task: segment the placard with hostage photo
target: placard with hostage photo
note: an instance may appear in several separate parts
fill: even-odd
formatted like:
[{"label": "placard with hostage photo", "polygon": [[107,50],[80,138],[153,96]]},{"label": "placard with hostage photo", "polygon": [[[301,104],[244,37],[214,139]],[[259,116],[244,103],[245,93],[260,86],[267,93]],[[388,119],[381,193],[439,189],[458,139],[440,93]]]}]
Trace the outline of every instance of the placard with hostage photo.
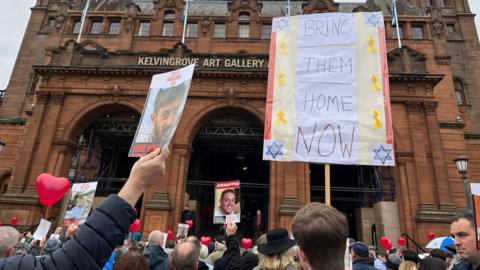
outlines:
[{"label": "placard with hostage photo", "polygon": [[86,220],[89,214],[91,207],[92,206],[97,185],[98,182],[91,182],[89,183],[77,183],[72,185],[71,193],[67,207],[65,216],[63,221],[63,225],[68,225],[74,223],[83,224]]},{"label": "placard with hostage photo", "polygon": [[220,182],[216,183],[215,192],[214,213],[213,224],[223,224],[232,222],[239,223],[240,221],[241,210],[240,201],[240,181],[234,181]]}]

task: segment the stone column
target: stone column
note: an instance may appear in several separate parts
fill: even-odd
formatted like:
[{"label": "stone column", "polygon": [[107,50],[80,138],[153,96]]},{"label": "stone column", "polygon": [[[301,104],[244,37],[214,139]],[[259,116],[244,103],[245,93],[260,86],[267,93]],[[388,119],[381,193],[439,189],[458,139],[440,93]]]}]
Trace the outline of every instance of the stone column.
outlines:
[{"label": "stone column", "polygon": [[436,209],[436,192],[433,173],[433,169],[431,167],[427,158],[428,135],[426,135],[425,120],[422,104],[421,102],[415,102],[406,102],[406,104],[408,115],[409,127],[413,151],[413,159],[415,166],[416,183],[418,187],[419,207],[417,210],[417,218],[421,219],[423,214],[431,210]]},{"label": "stone column", "polygon": [[[455,212],[455,206],[453,202],[448,178],[448,174],[446,166],[447,163],[444,157],[444,150],[436,114],[437,102],[424,102],[423,105],[426,115],[426,119],[430,141],[435,178],[436,182],[436,194],[438,198],[439,207],[451,212]],[[448,220],[450,216],[449,213],[447,218]]]},{"label": "stone column", "polygon": [[270,197],[269,230],[278,227],[284,227],[290,231],[293,217],[300,208],[309,201],[310,196],[309,181],[308,163],[288,162],[290,163],[278,162],[271,162],[270,175]]},{"label": "stone column", "polygon": [[173,209],[169,216],[169,223],[168,221],[169,228],[176,230],[176,226],[180,220],[183,207],[185,203],[185,196],[188,167],[192,151],[191,145],[186,145],[174,144],[171,156],[171,162],[168,166],[169,170],[167,177],[168,185],[168,195],[169,200],[170,198],[171,206]]},{"label": "stone column", "polygon": [[33,159],[33,155],[38,135],[40,128],[41,123],[43,123],[45,112],[46,105],[51,95],[47,92],[37,92],[37,101],[35,105],[35,109],[33,115],[31,119],[28,123],[26,127],[27,132],[21,154],[20,155],[18,164],[16,168],[10,181],[7,193],[20,193],[24,189],[27,182],[28,176],[31,169],[31,164]]},{"label": "stone column", "polygon": [[35,180],[38,175],[45,172],[54,173],[53,171],[47,171],[50,158],[50,154],[56,130],[64,99],[64,93],[60,92],[52,92],[48,108],[45,115],[45,119],[42,123],[41,133],[38,134],[37,139],[38,144],[37,145],[32,153],[33,157],[31,166],[30,167],[30,172],[24,180],[24,186],[35,186]]}]

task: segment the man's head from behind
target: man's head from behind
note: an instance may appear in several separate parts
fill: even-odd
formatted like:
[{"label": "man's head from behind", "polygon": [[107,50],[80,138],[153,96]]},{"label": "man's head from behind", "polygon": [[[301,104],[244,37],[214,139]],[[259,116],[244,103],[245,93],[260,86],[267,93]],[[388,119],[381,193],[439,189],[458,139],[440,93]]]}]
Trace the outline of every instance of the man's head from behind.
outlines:
[{"label": "man's head from behind", "polygon": [[472,214],[467,212],[459,212],[453,219],[451,225],[451,234],[454,239],[454,243],[457,251],[457,254],[464,259],[469,259],[470,255],[476,252],[476,239],[474,224],[474,219]]},{"label": "man's head from behind", "polygon": [[301,264],[305,270],[318,270],[322,269],[337,270],[344,269],[344,255],[348,233],[347,228],[347,221],[345,216],[333,207],[318,203],[310,203],[300,209],[296,214],[293,221],[292,228],[293,235],[299,247],[298,252]]},{"label": "man's head from behind", "polygon": [[9,257],[15,255],[16,249],[15,251],[15,247],[19,241],[20,233],[15,228],[8,226],[1,226],[0,229],[0,258],[4,258]]},{"label": "man's head from behind", "polygon": [[154,245],[156,245],[162,247],[163,245],[164,239],[163,232],[159,230],[154,230],[149,234],[148,239],[149,244]]},{"label": "man's head from behind", "polygon": [[352,258],[353,261],[364,259],[367,259],[369,255],[368,245],[362,242],[357,242],[350,245]]},{"label": "man's head from behind", "polygon": [[177,111],[181,103],[184,92],[185,92],[186,82],[184,82],[176,86],[159,90],[154,103],[154,109],[152,113],[150,118],[153,124],[153,133],[155,141],[161,143],[162,145],[165,144],[172,132],[175,127],[175,123],[177,119]]},{"label": "man's head from behind", "polygon": [[220,199],[220,209],[223,215],[229,215],[234,213],[235,200],[236,200],[235,196],[235,192],[234,189],[226,189],[222,191]]},{"label": "man's head from behind", "polygon": [[170,257],[169,264],[169,269],[178,270],[196,270],[198,265],[199,257],[199,249],[194,243],[190,242],[182,242],[174,249]]}]

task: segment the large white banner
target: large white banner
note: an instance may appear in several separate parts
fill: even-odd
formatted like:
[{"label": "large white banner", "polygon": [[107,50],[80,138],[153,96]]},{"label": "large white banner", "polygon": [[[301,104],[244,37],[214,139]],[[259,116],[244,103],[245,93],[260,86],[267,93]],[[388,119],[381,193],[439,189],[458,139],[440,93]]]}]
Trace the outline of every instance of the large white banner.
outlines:
[{"label": "large white banner", "polygon": [[394,166],[393,139],[390,110],[388,75],[383,17],[381,12],[374,13],[327,13],[288,17],[274,18],[272,28],[267,99],[263,156],[265,160],[288,161],[300,161],[322,163]]}]

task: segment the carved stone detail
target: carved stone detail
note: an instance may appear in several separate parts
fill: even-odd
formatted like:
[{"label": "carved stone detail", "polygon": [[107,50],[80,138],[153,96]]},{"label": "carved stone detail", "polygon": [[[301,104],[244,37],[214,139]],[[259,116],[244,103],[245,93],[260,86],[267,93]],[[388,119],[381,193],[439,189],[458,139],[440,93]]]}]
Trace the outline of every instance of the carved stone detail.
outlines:
[{"label": "carved stone detail", "polygon": [[170,210],[171,208],[170,203],[167,192],[155,192],[145,206],[145,208],[150,209],[155,209]]},{"label": "carved stone detail", "polygon": [[422,104],[426,113],[429,114],[436,114],[436,109],[438,105],[438,102],[423,102]]},{"label": "carved stone detail", "polygon": [[65,96],[65,93],[61,92],[52,92],[51,95],[51,103],[54,105],[58,105],[62,104]]},{"label": "carved stone detail", "polygon": [[285,196],[282,201],[280,205],[279,212],[280,214],[295,215],[295,214],[302,206],[298,198],[299,197]]},{"label": "carved stone detail", "polygon": [[225,91],[225,97],[227,104],[232,105],[236,104],[237,103],[238,103],[237,97],[238,99],[239,90],[234,88],[227,88],[223,91]]},{"label": "carved stone detail", "polygon": [[450,223],[457,209],[454,205],[440,205],[440,208],[436,205],[430,204],[419,204],[419,206],[416,214],[416,218],[415,218],[417,222],[431,222],[446,223]]},{"label": "carved stone detail", "polygon": [[405,102],[405,103],[407,110],[407,112],[412,113],[417,113],[422,112],[422,104],[421,102],[413,101],[409,101]]},{"label": "carved stone detail", "polygon": [[48,100],[50,96],[50,93],[48,92],[37,92],[36,95],[37,99],[36,104],[42,105],[47,103]]},{"label": "carved stone detail", "polygon": [[127,5],[126,18],[124,21],[124,27],[127,33],[132,29],[134,29],[135,25],[135,22],[137,15],[140,11],[140,10],[139,6],[132,2],[133,3],[131,3]]},{"label": "carved stone detail", "polygon": [[201,32],[204,36],[208,36],[207,35],[211,27],[211,21],[207,18],[209,17],[204,17],[202,21],[200,21],[200,26]]}]

